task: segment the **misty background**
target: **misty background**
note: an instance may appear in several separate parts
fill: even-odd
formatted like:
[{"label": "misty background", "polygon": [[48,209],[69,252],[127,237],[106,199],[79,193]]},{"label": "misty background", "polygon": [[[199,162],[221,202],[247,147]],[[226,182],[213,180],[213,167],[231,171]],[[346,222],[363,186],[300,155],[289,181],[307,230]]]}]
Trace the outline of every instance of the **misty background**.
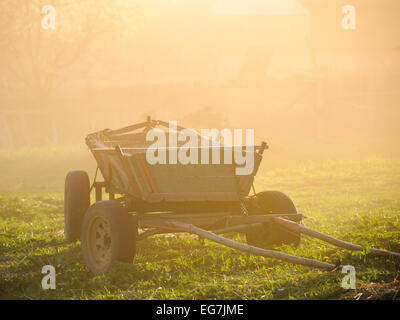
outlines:
[{"label": "misty background", "polygon": [[[163,120],[177,120],[180,125],[195,128],[254,128],[257,142],[264,140],[286,156],[293,152],[308,154],[390,154],[398,152],[400,85],[400,2],[395,0],[263,0],[141,0],[86,0],[82,1],[52,0],[2,0],[0,6],[0,148],[13,150],[26,146],[38,147],[50,145],[84,145],[84,138],[88,133],[106,128],[116,128],[144,120],[147,115]],[[57,11],[55,31],[42,29],[42,6],[52,4]],[[343,5],[353,5],[356,9],[356,30],[342,29]]]}]

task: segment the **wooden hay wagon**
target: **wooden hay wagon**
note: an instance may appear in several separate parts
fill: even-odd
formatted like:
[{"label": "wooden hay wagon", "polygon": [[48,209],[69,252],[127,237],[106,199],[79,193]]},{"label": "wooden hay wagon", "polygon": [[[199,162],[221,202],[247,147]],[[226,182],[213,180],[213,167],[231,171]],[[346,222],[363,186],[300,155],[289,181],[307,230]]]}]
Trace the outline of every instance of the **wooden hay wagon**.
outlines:
[{"label": "wooden hay wagon", "polygon": [[[266,146],[266,142],[249,150],[231,147],[230,152],[253,152],[254,166],[253,171],[247,175],[236,175],[236,164],[214,164],[210,158],[209,164],[185,164],[179,163],[149,164],[145,155],[151,143],[145,140],[148,131],[157,128],[168,127],[168,123],[149,119],[145,122],[115,130],[108,129],[87,135],[86,142],[97,163],[104,180],[100,182],[96,181],[96,176],[91,186],[88,175],[85,171],[72,171],[67,174],[65,182],[65,235],[68,241],[81,240],[84,260],[91,271],[95,274],[103,274],[117,261],[132,263],[135,254],[137,241],[156,234],[176,232],[188,232],[241,251],[320,269],[333,270],[339,266],[295,256],[271,249],[284,244],[299,245],[302,233],[351,250],[364,250],[363,247],[339,240],[304,227],[302,215],[298,213],[291,199],[280,191],[263,191],[249,195]],[[230,232],[240,232],[246,234],[247,244],[236,242],[219,235]],[[371,253],[398,257],[399,254],[370,248]],[[158,152],[165,152],[167,159],[174,148],[169,146]],[[185,129],[177,125],[175,133],[168,131],[165,135],[176,134]],[[95,189],[95,203],[90,204],[90,192]],[[209,144],[210,157],[216,145]],[[109,200],[103,200],[103,192],[108,193]],[[219,144],[222,158],[223,144]],[[199,146],[199,155],[204,147]],[[178,143],[177,148],[183,145]]]}]

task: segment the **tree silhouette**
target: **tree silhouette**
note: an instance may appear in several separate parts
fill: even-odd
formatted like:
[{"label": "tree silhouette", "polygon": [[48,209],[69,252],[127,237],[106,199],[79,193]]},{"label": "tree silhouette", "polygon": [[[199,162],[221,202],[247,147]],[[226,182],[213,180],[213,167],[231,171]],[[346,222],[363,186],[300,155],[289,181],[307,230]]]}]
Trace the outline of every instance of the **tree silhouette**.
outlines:
[{"label": "tree silhouette", "polygon": [[[88,70],[90,62],[94,63],[93,55],[97,52],[90,51],[100,43],[107,43],[107,40],[133,30],[129,27],[134,24],[135,8],[132,6],[133,2],[129,2],[129,8],[122,2],[103,0],[82,0],[78,1],[68,0],[1,0],[0,8],[0,95],[12,95],[29,99],[31,106],[41,107],[45,106],[54,89],[74,77],[73,67],[85,56],[91,55],[92,59],[86,57],[85,63],[79,66],[80,71]],[[43,29],[42,20],[45,16],[42,12],[43,5],[52,5],[56,10],[56,29]]]}]

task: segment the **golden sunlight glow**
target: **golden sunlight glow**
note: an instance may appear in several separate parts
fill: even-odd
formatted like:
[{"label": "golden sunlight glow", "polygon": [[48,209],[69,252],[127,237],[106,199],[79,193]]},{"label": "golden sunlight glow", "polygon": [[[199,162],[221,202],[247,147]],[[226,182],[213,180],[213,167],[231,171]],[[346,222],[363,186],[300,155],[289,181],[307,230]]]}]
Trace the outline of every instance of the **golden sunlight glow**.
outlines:
[{"label": "golden sunlight glow", "polygon": [[298,2],[297,0],[245,0],[247,1],[239,0],[217,0],[215,4],[213,9],[215,13],[226,14],[251,14],[262,15],[266,14],[273,15],[277,15],[306,14],[307,12]]},{"label": "golden sunlight glow", "polygon": [[[258,313],[242,300],[255,300],[266,317],[270,304],[263,309],[262,300],[279,299],[399,300],[400,213],[400,0],[0,0],[0,300],[47,299],[155,300],[154,304],[137,303],[144,320],[166,315],[172,318],[243,317]],[[199,298],[202,303],[187,304]]]},{"label": "golden sunlight glow", "polygon": [[[400,50],[399,21],[395,15],[400,5],[393,2],[379,8],[358,1],[355,31],[342,28],[343,17],[341,1],[289,0],[91,0],[80,2],[60,0],[54,2],[57,20],[55,30],[44,30],[39,22],[44,18],[39,6],[40,1],[31,0],[23,11],[11,5],[1,7],[1,74],[2,122],[0,138],[0,146],[40,145],[53,141],[60,143],[78,142],[91,128],[116,127],[142,119],[149,113],[159,118],[185,120],[188,126],[203,126],[228,124],[233,127],[254,127],[258,135],[278,141],[290,141],[294,146],[303,141],[336,141],[337,145],[351,145],[349,136],[358,141],[373,139],[392,141],[399,130],[396,107],[400,101],[395,80],[400,71]],[[14,134],[24,127],[35,134]]]}]

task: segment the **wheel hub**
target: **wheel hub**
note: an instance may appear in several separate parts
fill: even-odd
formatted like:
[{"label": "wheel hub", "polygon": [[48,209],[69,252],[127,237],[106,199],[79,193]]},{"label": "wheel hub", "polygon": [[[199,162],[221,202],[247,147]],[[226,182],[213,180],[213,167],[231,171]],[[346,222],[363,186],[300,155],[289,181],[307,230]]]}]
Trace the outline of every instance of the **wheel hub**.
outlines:
[{"label": "wheel hub", "polygon": [[93,221],[91,225],[91,231],[89,234],[89,252],[90,250],[92,261],[99,265],[109,263],[111,260],[111,242],[112,240],[110,227],[108,223],[104,218],[100,217],[96,217]]}]

